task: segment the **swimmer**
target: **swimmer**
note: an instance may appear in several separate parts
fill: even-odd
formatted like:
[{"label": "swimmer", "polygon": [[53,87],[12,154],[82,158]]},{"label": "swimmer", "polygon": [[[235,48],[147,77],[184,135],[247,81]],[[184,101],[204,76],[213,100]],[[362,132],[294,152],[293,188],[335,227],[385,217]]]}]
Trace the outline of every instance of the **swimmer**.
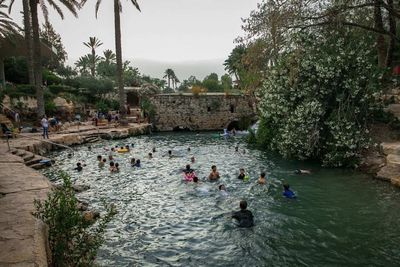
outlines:
[{"label": "swimmer", "polygon": [[239,152],[239,147],[237,145],[235,148],[235,152]]},{"label": "swimmer", "polygon": [[108,164],[110,165],[109,170],[111,172],[116,172],[116,168],[114,162],[112,161]]},{"label": "swimmer", "polygon": [[189,153],[191,150],[191,148],[189,146],[187,150]]},{"label": "swimmer", "polygon": [[225,185],[221,184],[221,186],[220,184],[218,188],[220,193],[222,196],[228,196],[228,193],[227,193]]},{"label": "swimmer", "polygon": [[105,165],[106,161],[105,157],[103,160],[98,163],[99,168],[103,168]]},{"label": "swimmer", "polygon": [[153,154],[151,153],[149,153],[148,156],[149,159],[152,159],[153,158]]},{"label": "swimmer", "polygon": [[132,158],[130,164],[131,162],[131,167],[134,167],[136,163],[136,159],[134,158]]},{"label": "swimmer", "polygon": [[240,168],[240,173],[238,177],[238,179],[239,179],[243,180],[245,176],[245,173],[244,168]]},{"label": "swimmer", "polygon": [[254,226],[254,224],[253,215],[251,211],[247,210],[247,203],[245,200],[241,200],[243,201],[240,201],[240,211],[235,212],[232,214],[232,218],[236,219],[238,222],[238,226],[241,227],[248,228]]},{"label": "swimmer", "polygon": [[129,145],[126,145],[125,148],[126,150],[130,151],[130,149]]},{"label": "swimmer", "polygon": [[77,165],[77,167],[73,169],[79,172],[83,170],[83,168],[80,162],[79,162],[75,165]]},{"label": "swimmer", "polygon": [[92,147],[90,146],[88,146],[88,150],[91,151]]},{"label": "swimmer", "polygon": [[284,185],[283,183],[284,193],[283,191],[283,196],[290,199],[295,199],[296,197],[295,193],[291,190],[290,191],[290,187],[289,184],[285,183]]},{"label": "swimmer", "polygon": [[115,172],[119,172],[119,163],[115,163]]},{"label": "swimmer", "polygon": [[171,157],[172,157],[172,151],[170,150],[168,150],[168,156]]},{"label": "swimmer", "polygon": [[294,171],[294,173],[299,175],[306,174],[311,174],[311,171],[309,170],[298,169]]},{"label": "swimmer", "polygon": [[266,176],[265,172],[262,172],[260,175],[259,179],[258,180],[258,184],[264,185],[266,184],[266,180],[265,176]]},{"label": "swimmer", "polygon": [[72,154],[70,153],[66,156],[69,158],[73,157],[72,156]]},{"label": "swimmer", "polygon": [[141,167],[141,163],[140,159],[137,159],[135,165],[135,167]]},{"label": "swimmer", "polygon": [[133,142],[131,145],[132,149],[134,146]]},{"label": "swimmer", "polygon": [[97,156],[97,161],[101,162],[102,160],[102,156],[100,155]]},{"label": "swimmer", "polygon": [[153,147],[152,152],[155,153],[156,152],[156,148],[154,147]]},{"label": "swimmer", "polygon": [[193,155],[191,158],[191,163],[195,163],[195,157]]},{"label": "swimmer", "polygon": [[194,177],[196,177],[196,175],[193,169],[190,168],[192,167],[188,164],[187,166],[186,164],[186,168],[187,169],[183,170],[184,174],[184,179],[187,181],[193,181]]},{"label": "swimmer", "polygon": [[214,164],[211,168],[211,171],[208,178],[210,180],[216,180],[220,178],[219,171],[218,173],[217,168]]}]

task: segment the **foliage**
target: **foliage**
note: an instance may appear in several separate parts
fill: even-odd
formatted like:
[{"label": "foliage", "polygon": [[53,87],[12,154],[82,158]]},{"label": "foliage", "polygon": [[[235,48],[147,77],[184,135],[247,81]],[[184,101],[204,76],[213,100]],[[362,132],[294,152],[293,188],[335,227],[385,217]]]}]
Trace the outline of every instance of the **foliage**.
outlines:
[{"label": "foliage", "polygon": [[71,79],[66,79],[65,84],[74,87],[78,89],[82,89],[83,93],[89,96],[94,97],[99,97],[105,94],[110,93],[114,90],[113,82],[111,80],[107,79],[98,79],[94,77],[90,76],[81,76]]},{"label": "foliage", "polygon": [[47,99],[49,100],[45,100],[45,107],[46,113],[47,115],[51,115],[55,114],[55,113],[57,110],[57,108],[53,100],[51,99]]},{"label": "foliage", "polygon": [[195,85],[194,85],[191,90],[193,95],[197,96],[203,93],[207,93],[207,88],[201,87],[203,86]]},{"label": "foliage", "polygon": [[25,84],[29,83],[28,72],[28,68],[26,59],[23,57],[9,57],[4,59],[4,65],[5,75],[8,81],[14,83],[21,84]]},{"label": "foliage", "polygon": [[374,63],[374,58],[370,48],[373,42],[372,38],[356,36],[350,31],[340,30],[324,35],[307,32],[297,36],[296,48],[281,57],[276,66],[270,71],[262,89],[259,93],[261,114],[264,119],[260,126],[259,142],[287,157],[293,157],[299,159],[317,158],[322,160],[325,165],[334,166],[353,165],[363,149],[369,148],[369,141],[367,124],[374,109],[380,84],[379,79],[381,73]]},{"label": "foliage", "polygon": [[63,172],[59,175],[63,180],[63,187],[54,189],[48,196],[47,200],[43,201],[35,200],[34,204],[36,210],[33,214],[36,218],[41,219],[49,228],[49,243],[52,254],[52,266],[89,266],[93,265],[98,250],[104,241],[104,232],[108,224],[116,213],[112,206],[106,206],[106,213],[94,225],[85,220],[78,208],[78,201],[75,196],[71,181],[67,174]]},{"label": "foliage", "polygon": [[62,43],[61,36],[57,33],[55,31],[53,27],[50,23],[51,22],[46,21],[43,25],[42,29],[40,33],[41,40],[45,42],[49,47],[51,47],[55,48],[56,52],[55,51],[56,56],[51,58],[48,62],[45,63],[45,66],[51,70],[56,70],[59,66],[63,66],[65,62],[67,59],[67,53],[63,44]]},{"label": "foliage", "polygon": [[47,69],[43,69],[42,73],[43,79],[44,82],[45,80],[45,84],[50,85],[58,85],[62,83],[63,82],[62,78],[61,78],[53,72]]},{"label": "foliage", "polygon": [[150,121],[154,120],[154,119],[156,112],[155,106],[154,106],[148,98],[143,98],[141,102],[141,108],[145,114],[147,114],[149,117]]},{"label": "foliage", "polygon": [[78,93],[78,90],[72,87],[64,85],[51,85],[47,87],[50,92],[55,95],[58,95],[62,93]]},{"label": "foliage", "polygon": [[175,93],[174,89],[170,88],[171,87],[166,87],[163,91],[163,93],[167,94],[174,93]]},{"label": "foliage", "polygon": [[101,101],[96,102],[96,109],[101,112],[103,113],[107,113],[110,111],[115,110],[119,110],[119,102],[114,100],[104,99],[99,100]]},{"label": "foliage", "polygon": [[0,0],[0,38],[7,38],[10,34],[14,34],[18,33],[19,28],[17,24],[12,20],[12,18],[7,15],[6,10],[8,6],[5,4],[6,0]]},{"label": "foliage", "polygon": [[224,90],[223,86],[220,84],[218,76],[216,73],[211,73],[210,75],[206,76],[202,82],[202,86],[206,88],[210,92],[223,92]]}]

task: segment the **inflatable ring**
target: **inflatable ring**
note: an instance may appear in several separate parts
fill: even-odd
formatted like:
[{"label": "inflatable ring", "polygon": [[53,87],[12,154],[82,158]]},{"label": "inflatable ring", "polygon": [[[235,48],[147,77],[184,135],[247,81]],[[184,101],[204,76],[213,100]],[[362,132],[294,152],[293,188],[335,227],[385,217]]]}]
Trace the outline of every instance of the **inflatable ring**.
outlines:
[{"label": "inflatable ring", "polygon": [[126,149],[118,149],[117,152],[120,153],[124,153],[129,152],[129,150],[125,148]]}]

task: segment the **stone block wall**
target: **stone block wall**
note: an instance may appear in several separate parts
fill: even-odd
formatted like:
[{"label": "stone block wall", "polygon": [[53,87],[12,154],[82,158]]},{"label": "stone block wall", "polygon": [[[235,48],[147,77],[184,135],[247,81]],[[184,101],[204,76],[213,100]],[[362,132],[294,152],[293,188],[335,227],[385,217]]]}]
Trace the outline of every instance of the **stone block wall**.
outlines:
[{"label": "stone block wall", "polygon": [[196,130],[218,130],[226,128],[232,121],[237,121],[246,116],[256,118],[256,110],[254,100],[250,96],[236,95],[212,94],[203,95],[183,94],[160,94],[152,97],[151,101],[155,108],[156,113],[153,124],[158,131],[172,131],[177,129]]}]

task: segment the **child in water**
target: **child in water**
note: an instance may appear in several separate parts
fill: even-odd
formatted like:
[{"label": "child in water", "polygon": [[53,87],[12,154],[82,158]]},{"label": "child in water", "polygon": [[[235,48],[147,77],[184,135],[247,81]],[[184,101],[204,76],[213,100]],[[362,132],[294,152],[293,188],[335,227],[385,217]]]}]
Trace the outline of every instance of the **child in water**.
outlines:
[{"label": "child in water", "polygon": [[284,185],[283,183],[284,193],[283,191],[283,196],[290,199],[295,199],[296,197],[295,193],[291,190],[290,191],[290,187],[289,184],[285,183]]},{"label": "child in water", "polygon": [[249,181],[250,177],[249,176],[245,174],[245,172],[244,168],[240,168],[240,173],[238,177],[238,179],[240,179],[244,181],[245,182]]},{"label": "child in water", "polygon": [[135,165],[135,167],[139,167],[137,168],[141,167],[141,163],[140,159],[137,159]]},{"label": "child in water", "polygon": [[192,167],[188,164],[187,166],[186,164],[186,169],[182,172],[184,172],[184,177],[185,181],[193,181],[196,176],[196,175],[193,169],[190,168]]},{"label": "child in water", "polygon": [[260,175],[259,179],[258,180],[258,184],[263,185],[267,184],[266,183],[266,179],[265,176],[266,176],[265,172],[262,172]]},{"label": "child in water", "polygon": [[105,158],[99,162],[98,165],[99,168],[103,168],[105,166],[106,160]]},{"label": "child in water", "polygon": [[220,193],[222,196],[228,196],[228,193],[227,193],[225,185],[221,184],[221,186],[220,184],[218,188]]},{"label": "child in water", "polygon": [[119,163],[115,163],[115,172],[119,172]]},{"label": "child in water", "polygon": [[109,172],[117,172],[117,168],[115,166],[114,162],[112,161],[108,164],[110,164],[109,170],[111,171]]},{"label": "child in water", "polygon": [[136,161],[136,159],[134,158],[132,158],[130,164],[131,162],[131,167],[135,167]]}]

